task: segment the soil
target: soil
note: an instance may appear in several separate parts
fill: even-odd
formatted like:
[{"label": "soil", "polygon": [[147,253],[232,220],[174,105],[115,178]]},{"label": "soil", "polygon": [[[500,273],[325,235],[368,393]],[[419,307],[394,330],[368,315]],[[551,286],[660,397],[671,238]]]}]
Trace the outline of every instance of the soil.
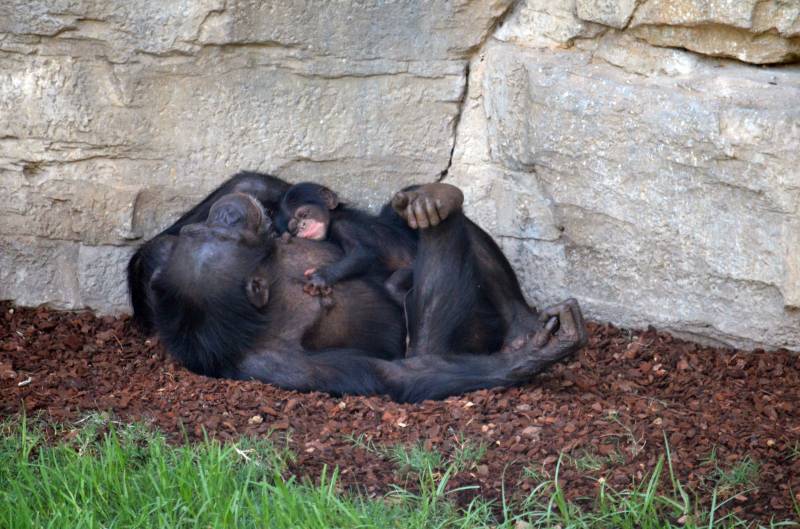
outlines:
[{"label": "soil", "polygon": [[[196,375],[173,363],[155,339],[139,333],[128,318],[95,317],[91,314],[17,308],[0,302],[0,416],[11,416],[23,410],[57,423],[75,421],[91,410],[109,411],[122,419],[150,422],[177,442],[202,438],[205,433],[222,440],[254,435],[286,440],[297,456],[290,470],[301,475],[318,476],[324,465],[340,467],[340,482],[372,495],[386,492],[394,482],[406,486],[392,461],[353,442],[356,437],[379,446],[420,443],[449,454],[466,438],[489,447],[482,461],[453,477],[450,488],[477,484],[477,490],[461,494],[499,498],[504,486],[507,497],[523,498],[537,482],[530,470],[552,478],[560,454],[565,454],[558,477],[570,497],[593,496],[601,479],[618,490],[641,481],[665,453],[666,438],[677,475],[692,490],[708,496],[716,483],[723,497],[732,497],[726,507],[747,518],[794,518],[793,503],[800,500],[800,356],[787,352],[748,352],[699,346],[653,330],[631,331],[590,323],[591,343],[566,364],[558,365],[526,386],[514,389],[479,391],[443,401],[401,406],[382,397],[332,397],[318,393],[302,394],[259,383],[211,379]],[[758,464],[749,484],[726,486],[720,472],[747,461]],[[666,471],[663,486],[670,487]]]}]

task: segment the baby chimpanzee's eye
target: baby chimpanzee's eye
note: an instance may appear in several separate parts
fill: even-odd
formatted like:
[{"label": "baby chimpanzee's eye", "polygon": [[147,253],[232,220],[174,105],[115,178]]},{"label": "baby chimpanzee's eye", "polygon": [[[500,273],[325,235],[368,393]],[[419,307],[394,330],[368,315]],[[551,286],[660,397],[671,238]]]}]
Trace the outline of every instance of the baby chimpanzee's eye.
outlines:
[{"label": "baby chimpanzee's eye", "polygon": [[296,213],[296,216],[301,219],[306,218],[307,216],[307,210],[305,209],[298,209]]}]

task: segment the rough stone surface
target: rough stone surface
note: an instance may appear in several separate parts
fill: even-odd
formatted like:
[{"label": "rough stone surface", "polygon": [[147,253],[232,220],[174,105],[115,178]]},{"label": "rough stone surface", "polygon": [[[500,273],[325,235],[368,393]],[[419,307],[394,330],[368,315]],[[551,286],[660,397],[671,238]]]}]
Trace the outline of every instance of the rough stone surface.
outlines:
[{"label": "rough stone surface", "polygon": [[513,43],[525,47],[544,47],[561,46],[571,43],[574,39],[584,37],[591,37],[605,29],[587,20],[582,20],[576,16],[576,9],[575,0],[524,0],[517,3],[505,22],[497,30],[493,35],[495,39]]},{"label": "rough stone surface", "polygon": [[312,179],[327,182],[368,207],[377,207],[399,186],[436,179],[449,163],[468,59],[510,5],[510,0],[483,0],[448,2],[258,2],[243,0],[153,3],[149,1],[61,0],[13,0],[0,4],[0,242],[6,248],[0,296],[26,304],[49,303],[66,308],[87,305],[106,312],[124,309],[123,270],[127,249],[119,247],[153,235],[229,175],[243,169],[262,170],[293,180]]},{"label": "rough stone surface", "polygon": [[735,345],[800,347],[800,313],[797,306],[798,266],[797,226],[800,182],[800,109],[786,102],[800,99],[800,75],[797,69],[768,70],[698,58],[685,52],[656,49],[613,33],[581,49],[534,51],[504,43],[490,43],[472,70],[451,173],[453,182],[463,185],[476,214],[500,238],[531,288],[532,300],[549,304],[568,294],[578,296],[593,316],[635,326],[654,325]]},{"label": "rough stone surface", "polygon": [[760,64],[789,62],[800,56],[800,3],[795,0],[643,0],[630,23],[633,34],[655,45],[681,47],[705,54],[722,57],[732,57],[743,61]]},{"label": "rough stone surface", "polygon": [[179,1],[159,5],[143,0],[11,0],[0,5],[0,295],[24,305],[48,303],[60,308],[92,307],[102,312],[125,311],[124,266],[135,245],[164,226],[229,175],[241,169],[263,170],[293,180],[328,182],[358,204],[375,209],[398,186],[442,178],[465,188],[469,213],[497,237],[515,267],[532,302],[543,305],[571,295],[580,298],[592,318],[640,328],[652,324],[685,336],[743,347],[800,347],[800,66],[793,64],[765,68],[749,65],[794,62],[800,57],[800,3],[793,0],[511,0],[360,2],[257,2],[250,0]]},{"label": "rough stone surface", "polygon": [[576,5],[577,17],[583,20],[595,22],[608,26],[620,29],[625,28],[630,20],[637,5],[637,0],[576,0]]},{"label": "rough stone surface", "polygon": [[800,39],[786,39],[771,33],[753,33],[732,27],[722,26],[668,27],[648,25],[644,25],[631,29],[633,34],[655,45],[686,48],[690,50],[717,57],[732,57],[740,60],[758,64],[780,63],[792,61],[800,56]]}]

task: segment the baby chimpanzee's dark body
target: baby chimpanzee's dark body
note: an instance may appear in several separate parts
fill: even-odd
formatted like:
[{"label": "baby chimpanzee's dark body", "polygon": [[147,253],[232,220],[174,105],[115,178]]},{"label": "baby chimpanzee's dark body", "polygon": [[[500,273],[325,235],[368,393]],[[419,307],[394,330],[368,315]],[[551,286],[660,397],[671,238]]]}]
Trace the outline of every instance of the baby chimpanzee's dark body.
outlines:
[{"label": "baby chimpanzee's dark body", "polygon": [[[292,186],[283,197],[276,223],[279,230],[286,231],[297,237],[315,240],[328,240],[338,245],[344,253],[343,258],[327,266],[307,271],[308,289],[311,293],[324,293],[337,282],[359,276],[374,275],[385,282],[385,286],[390,295],[400,304],[411,285],[413,264],[417,249],[418,236],[388,203],[377,216],[352,208],[341,202],[332,190],[315,183],[301,183]],[[415,186],[404,191],[413,190]]]}]

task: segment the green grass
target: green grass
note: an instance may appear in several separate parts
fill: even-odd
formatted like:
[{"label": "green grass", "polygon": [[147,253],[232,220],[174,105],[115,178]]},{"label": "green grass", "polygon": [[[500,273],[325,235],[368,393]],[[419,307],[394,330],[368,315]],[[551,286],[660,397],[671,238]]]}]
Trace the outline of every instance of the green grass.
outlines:
[{"label": "green grass", "polygon": [[789,449],[789,459],[793,461],[800,460],[800,441],[796,441]]},{"label": "green grass", "polygon": [[625,463],[624,456],[617,450],[606,456],[600,455],[588,450],[582,450],[578,455],[569,455],[569,460],[576,470],[583,472],[595,472],[612,465]]},{"label": "green grass", "polygon": [[702,464],[713,467],[709,474],[708,478],[717,495],[725,497],[733,494],[737,494],[757,488],[758,480],[760,476],[760,467],[759,463],[748,455],[746,455],[738,462],[729,466],[724,466],[719,463],[715,447],[710,453],[704,460]]},{"label": "green grass", "polygon": [[[365,448],[378,450],[402,472],[416,481],[415,487],[397,488],[383,497],[371,498],[341,490],[336,470],[326,470],[312,483],[287,476],[287,466],[293,457],[290,451],[265,441],[247,438],[226,445],[212,440],[179,446],[169,445],[161,435],[141,426],[116,423],[103,416],[90,416],[71,431],[59,431],[56,443],[47,442],[41,430],[22,419],[0,424],[0,525],[3,529],[48,528],[359,528],[491,528],[495,529],[578,528],[658,529],[671,527],[696,528],[729,528],[749,526],[738,519],[718,515],[725,501],[713,495],[711,505],[702,505],[675,479],[668,451],[648,477],[632,490],[615,491],[600,481],[596,497],[571,503],[557,478],[563,461],[559,462],[552,476],[544,475],[535,490],[522,502],[476,500],[465,507],[456,508],[448,482],[455,473],[475,466],[485,454],[486,447],[463,441],[452,448],[447,456],[416,445],[409,447],[377,447],[364,442]],[[773,522],[772,527],[797,525]]]}]

